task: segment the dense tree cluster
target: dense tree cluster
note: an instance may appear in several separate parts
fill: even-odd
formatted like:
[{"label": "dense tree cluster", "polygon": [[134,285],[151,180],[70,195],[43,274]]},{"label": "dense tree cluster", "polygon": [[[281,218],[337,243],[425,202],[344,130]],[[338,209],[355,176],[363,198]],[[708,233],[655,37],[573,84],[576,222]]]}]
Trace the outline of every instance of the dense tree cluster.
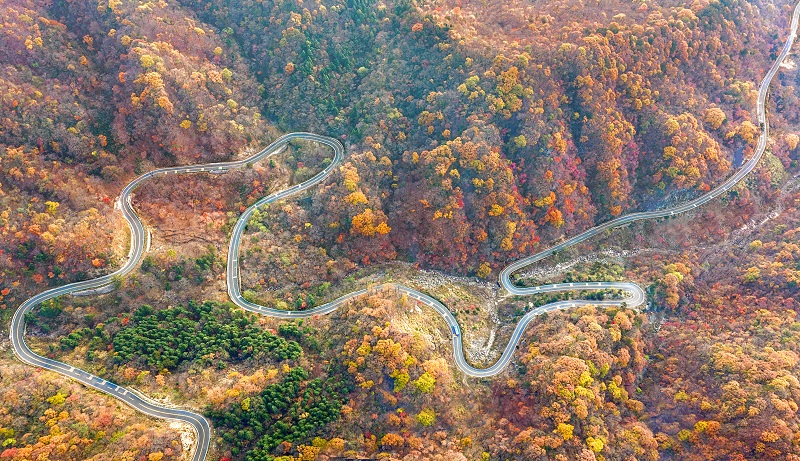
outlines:
[{"label": "dense tree cluster", "polygon": [[241,402],[224,409],[211,411],[209,415],[219,429],[223,440],[232,446],[231,450],[234,455],[245,453],[244,459],[248,461],[271,461],[276,448],[283,443],[301,442],[307,440],[327,424],[337,419],[341,411],[347,389],[346,381],[341,381],[335,377],[310,379],[307,371],[300,367],[295,367],[283,376],[280,382],[268,386],[256,395],[244,398]]},{"label": "dense tree cluster", "polygon": [[557,313],[534,326],[528,334],[529,343],[521,353],[522,376],[497,381],[494,398],[499,402],[496,414],[498,431],[492,440],[491,451],[501,459],[520,452],[522,459],[542,459],[560,456],[564,459],[583,459],[587,456],[609,459],[659,459],[656,439],[648,426],[637,420],[644,408],[643,403],[635,398],[639,375],[646,365],[643,338],[640,328],[643,318],[633,316],[630,311],[598,310],[591,306],[566,313]]},{"label": "dense tree cluster", "polygon": [[184,362],[220,354],[232,361],[264,357],[278,361],[297,359],[303,351],[295,341],[276,336],[253,325],[253,315],[244,313],[229,303],[222,304],[211,302],[198,303],[190,300],[186,305],[155,311],[152,307],[145,305],[136,310],[129,324],[118,331],[112,338],[115,360],[124,363],[138,359],[155,369],[172,369]]}]

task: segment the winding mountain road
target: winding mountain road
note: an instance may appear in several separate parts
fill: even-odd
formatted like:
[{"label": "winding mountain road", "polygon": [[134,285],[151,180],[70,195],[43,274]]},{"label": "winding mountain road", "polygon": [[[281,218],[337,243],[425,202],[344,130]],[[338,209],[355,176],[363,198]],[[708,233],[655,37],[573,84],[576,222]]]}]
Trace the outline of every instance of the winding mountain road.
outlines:
[{"label": "winding mountain road", "polygon": [[[286,198],[310,188],[326,179],[344,158],[344,146],[334,138],[308,133],[290,133],[279,138],[257,154],[240,161],[158,169],[137,177],[124,188],[115,206],[120,209],[131,230],[131,246],[128,260],[116,272],[94,279],[70,284],[37,294],[20,305],[13,316],[9,331],[10,342],[17,357],[27,364],[56,372],[114,397],[150,416],[189,423],[198,436],[192,460],[203,461],[208,453],[211,431],[208,421],[201,415],[182,409],[158,405],[122,387],[69,365],[35,354],[25,342],[25,316],[41,303],[59,296],[93,290],[112,284],[117,277],[125,276],[137,267],[149,242],[149,234],[131,206],[131,194],[142,182],[161,175],[195,173],[223,173],[240,168],[281,152],[291,140],[298,139],[318,142],[333,148],[334,160],[321,172],[307,181],[263,198],[246,209],[233,228],[227,260],[227,283],[229,296],[236,305],[251,312],[286,319],[302,318],[330,313],[354,298],[367,294],[371,290],[361,289],[312,309],[301,311],[283,311],[247,302],[241,295],[238,263],[241,238],[247,223],[258,207]],[[510,277],[518,270],[608,230],[635,221],[668,217],[694,209],[727,192],[752,171],[765,151],[768,135],[768,123],[765,106],[769,86],[796,39],[800,6],[798,2],[793,11],[789,36],[781,52],[759,87],[757,103],[757,117],[762,131],[754,155],[733,175],[710,192],[689,202],[663,210],[630,214],[604,223],[534,255],[512,263],[500,273],[500,282],[504,288],[514,295],[530,295],[548,292],[611,289],[623,290],[625,297],[620,300],[574,300],[554,302],[531,310],[518,323],[504,352],[495,364],[485,369],[474,368],[465,360],[459,324],[448,308],[435,299],[412,288],[392,283],[377,286],[372,290],[390,290],[431,307],[440,314],[451,329],[455,363],[467,376],[486,377],[496,375],[509,363],[525,329],[532,319],[544,313],[583,305],[624,306],[634,308],[645,303],[645,293],[637,284],[622,282],[575,282],[523,288],[514,285]]]}]

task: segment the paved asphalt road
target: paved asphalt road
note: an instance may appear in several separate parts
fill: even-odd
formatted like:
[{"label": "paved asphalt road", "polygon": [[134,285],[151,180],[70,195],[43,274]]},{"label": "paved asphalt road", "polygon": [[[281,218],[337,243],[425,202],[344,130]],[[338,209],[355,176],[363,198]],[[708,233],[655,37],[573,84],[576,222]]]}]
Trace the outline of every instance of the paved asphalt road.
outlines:
[{"label": "paved asphalt road", "polygon": [[781,52],[759,87],[757,109],[761,132],[754,155],[733,175],[709,193],[681,205],[663,210],[630,214],[599,225],[537,254],[510,264],[500,274],[501,285],[512,294],[523,295],[569,290],[618,289],[625,293],[623,300],[574,300],[551,303],[531,310],[518,323],[500,359],[488,369],[477,369],[468,364],[464,355],[459,324],[448,308],[432,297],[411,288],[392,283],[353,292],[326,304],[304,311],[284,311],[253,304],[242,298],[240,291],[238,258],[241,236],[254,210],[263,205],[286,198],[314,186],[327,178],[343,159],[344,149],[340,142],[329,137],[308,133],[291,133],[283,136],[250,158],[240,161],[158,169],[140,176],[126,186],[116,204],[131,228],[131,248],[128,259],[120,269],[109,275],[48,290],[25,301],[14,314],[9,331],[14,353],[25,363],[61,374],[114,397],[144,413],[159,418],[182,421],[191,425],[197,434],[197,444],[193,456],[194,461],[204,460],[207,456],[211,433],[207,420],[200,415],[186,410],[158,405],[124,388],[66,364],[35,354],[25,343],[25,315],[41,303],[59,296],[100,288],[112,284],[117,277],[125,276],[138,265],[145,251],[148,235],[131,205],[131,193],[142,182],[159,175],[205,172],[220,173],[244,167],[282,151],[292,139],[316,141],[334,149],[334,159],[327,168],[309,180],[259,200],[242,214],[234,227],[229,248],[227,272],[228,292],[233,302],[244,309],[261,314],[286,319],[301,318],[330,313],[353,298],[378,290],[391,291],[429,306],[442,316],[451,329],[455,363],[466,375],[477,377],[488,377],[499,373],[510,361],[526,327],[533,318],[543,313],[583,305],[625,305],[632,308],[644,304],[644,291],[635,283],[599,282],[581,282],[522,288],[513,284],[511,277],[514,272],[605,231],[635,221],[667,217],[691,210],[727,192],[753,170],[765,150],[768,136],[768,122],[765,112],[765,104],[769,86],[796,39],[800,9],[800,3],[794,7],[789,36]]}]

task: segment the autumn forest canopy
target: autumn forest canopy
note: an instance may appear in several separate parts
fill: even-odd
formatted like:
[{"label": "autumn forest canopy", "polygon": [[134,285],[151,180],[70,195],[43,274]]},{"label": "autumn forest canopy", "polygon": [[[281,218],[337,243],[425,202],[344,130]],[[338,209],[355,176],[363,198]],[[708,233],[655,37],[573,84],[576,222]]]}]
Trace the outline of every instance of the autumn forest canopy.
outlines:
[{"label": "autumn forest canopy", "polygon": [[406,258],[434,267],[481,275],[562,235],[571,234],[629,210],[657,208],[705,191],[729,173],[754,148],[757,132],[754,116],[756,84],[780,46],[766,34],[748,32],[748,17],[780,17],[775,10],[766,15],[747,2],[716,2],[691,8],[626,5],[604,24],[576,20],[562,26],[570,4],[510,8],[517,27],[501,28],[502,17],[488,35],[470,34],[477,15],[469,9],[438,7],[425,14],[426,5],[352,2],[346,4],[241,2],[136,3],[114,1],[97,6],[79,2],[7,3],[3,36],[8,62],[3,80],[7,116],[3,120],[4,168],[13,187],[44,189],[59,204],[58,184],[79,179],[59,177],[60,165],[87,177],[81,182],[118,183],[154,167],[232,158],[245,148],[265,145],[275,131],[309,130],[341,137],[352,152],[337,176],[313,195],[326,209],[314,213],[314,243],[343,251],[354,260]]},{"label": "autumn forest canopy", "polygon": [[[756,111],[757,86],[780,52],[789,29],[791,3],[765,0],[493,0],[466,2],[453,0],[0,0],[0,315],[4,325],[23,300],[50,287],[110,273],[128,255],[129,232],[114,203],[125,183],[156,168],[245,158],[288,131],[309,131],[337,138],[346,146],[345,160],[327,180],[300,196],[255,211],[242,240],[242,292],[247,300],[284,309],[305,310],[385,277],[406,278],[447,304],[462,323],[468,357],[477,367],[493,363],[525,310],[558,298],[499,297],[493,284],[503,266],[619,215],[669,207],[710,191],[754,153],[760,132]],[[388,454],[396,458],[515,460],[800,459],[800,305],[795,301],[800,273],[796,176],[800,154],[800,76],[791,54],[773,83],[767,105],[772,136],[760,164],[742,185],[685,218],[632,225],[555,258],[556,269],[522,274],[522,284],[585,280],[633,280],[647,290],[649,312],[589,307],[546,315],[532,322],[509,369],[495,379],[466,381],[452,362],[448,331],[435,314],[391,293],[375,293],[323,319],[288,323],[246,314],[228,302],[224,284],[227,241],[238,214],[263,196],[310,178],[331,163],[331,151],[309,142],[294,142],[278,156],[226,175],[176,175],[144,183],[134,194],[134,205],[153,235],[153,245],[134,274],[114,282],[114,292],[98,297],[63,297],[49,301],[27,317],[30,345],[38,352],[205,414],[213,424],[214,459],[305,460]],[[122,444],[126,459],[177,460],[188,449],[181,436],[117,405],[55,375],[44,377],[14,361],[2,331],[0,362],[0,459],[111,459]],[[451,277],[465,287],[441,289],[435,277]]]}]

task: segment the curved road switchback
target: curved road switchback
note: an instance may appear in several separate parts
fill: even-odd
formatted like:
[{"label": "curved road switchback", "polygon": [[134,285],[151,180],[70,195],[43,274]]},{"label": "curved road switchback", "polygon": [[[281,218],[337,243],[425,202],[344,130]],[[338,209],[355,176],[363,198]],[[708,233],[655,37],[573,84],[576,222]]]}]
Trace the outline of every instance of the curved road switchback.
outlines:
[{"label": "curved road switchback", "polygon": [[757,116],[761,130],[757,146],[751,158],[729,178],[709,192],[695,199],[676,206],[660,210],[634,213],[619,217],[587,230],[557,245],[551,247],[532,256],[521,259],[509,265],[501,272],[500,279],[501,284],[511,293],[519,295],[527,295],[535,292],[535,288],[524,288],[514,285],[510,279],[511,275],[517,271],[572,246],[582,242],[607,230],[637,221],[661,218],[677,215],[698,207],[729,191],[751,172],[760,160],[765,150],[769,132],[769,126],[765,111],[766,99],[770,85],[780,66],[789,52],[797,36],[798,18],[800,14],[800,2],[795,7],[792,17],[789,36],[780,54],[762,81],[759,87],[757,101]]},{"label": "curved road switchback", "polygon": [[[14,352],[19,359],[27,364],[56,372],[114,397],[148,415],[164,419],[188,423],[196,433],[197,443],[192,459],[198,461],[206,459],[210,441],[211,431],[208,422],[203,416],[186,410],[159,405],[140,397],[133,392],[87,372],[58,361],[43,357],[33,352],[25,341],[25,316],[41,303],[63,295],[81,293],[106,287],[119,278],[125,276],[138,266],[145,250],[145,246],[149,234],[131,206],[131,193],[146,180],[163,175],[204,172],[211,173],[224,173],[233,169],[238,169],[281,152],[292,139],[301,139],[322,142],[333,147],[340,162],[344,151],[338,140],[310,133],[292,133],[280,137],[264,149],[249,158],[238,161],[158,169],[139,176],[124,188],[114,206],[120,209],[131,230],[131,246],[127,260],[116,272],[93,279],[70,284],[40,293],[23,302],[15,312],[9,330],[9,336]],[[310,180],[301,185],[304,189],[323,180],[331,173],[334,163]],[[302,189],[295,186],[276,195],[288,196]]]},{"label": "curved road switchback", "polygon": [[764,153],[769,132],[765,109],[768,87],[796,39],[800,6],[798,2],[793,11],[789,36],[781,52],[758,88],[757,115],[761,130],[755,154],[734,174],[714,189],[700,197],[680,205],[662,210],[629,214],[604,223],[534,255],[509,264],[500,274],[500,284],[513,295],[528,295],[569,290],[622,290],[625,294],[623,299],[609,300],[573,300],[554,302],[531,310],[517,324],[509,342],[498,361],[487,369],[473,368],[465,359],[460,326],[452,313],[439,301],[415,289],[394,283],[387,283],[373,288],[355,291],[323,305],[305,311],[285,311],[258,305],[245,300],[241,295],[238,263],[241,238],[246,225],[256,208],[291,196],[308,189],[326,179],[343,160],[344,149],[340,142],[330,137],[307,133],[290,133],[279,138],[261,151],[244,160],[229,162],[158,169],[137,177],[124,188],[115,206],[120,209],[131,230],[131,247],[127,261],[116,272],[94,279],[70,284],[37,294],[20,305],[12,319],[9,334],[13,349],[18,358],[28,364],[56,372],[112,396],[150,416],[188,423],[196,432],[197,444],[192,457],[193,461],[201,461],[207,457],[211,433],[210,427],[205,417],[186,410],[155,404],[120,386],[61,362],[34,354],[25,342],[25,316],[41,303],[66,294],[86,292],[107,286],[130,272],[139,264],[150,237],[131,205],[131,194],[143,181],[161,175],[205,172],[215,174],[241,168],[282,151],[290,140],[300,139],[318,142],[331,147],[334,152],[333,161],[321,172],[307,181],[263,198],[246,209],[234,226],[229,247],[226,276],[229,296],[234,303],[248,311],[283,319],[303,318],[330,313],[354,298],[379,290],[388,290],[431,307],[445,320],[451,331],[455,364],[468,376],[485,377],[496,375],[508,365],[525,329],[532,319],[544,313],[584,305],[618,306],[635,308],[645,303],[645,293],[637,284],[625,282],[581,282],[554,284],[532,287],[517,287],[511,280],[512,273],[610,229],[636,221],[668,217],[694,209],[727,192],[751,172]]}]

